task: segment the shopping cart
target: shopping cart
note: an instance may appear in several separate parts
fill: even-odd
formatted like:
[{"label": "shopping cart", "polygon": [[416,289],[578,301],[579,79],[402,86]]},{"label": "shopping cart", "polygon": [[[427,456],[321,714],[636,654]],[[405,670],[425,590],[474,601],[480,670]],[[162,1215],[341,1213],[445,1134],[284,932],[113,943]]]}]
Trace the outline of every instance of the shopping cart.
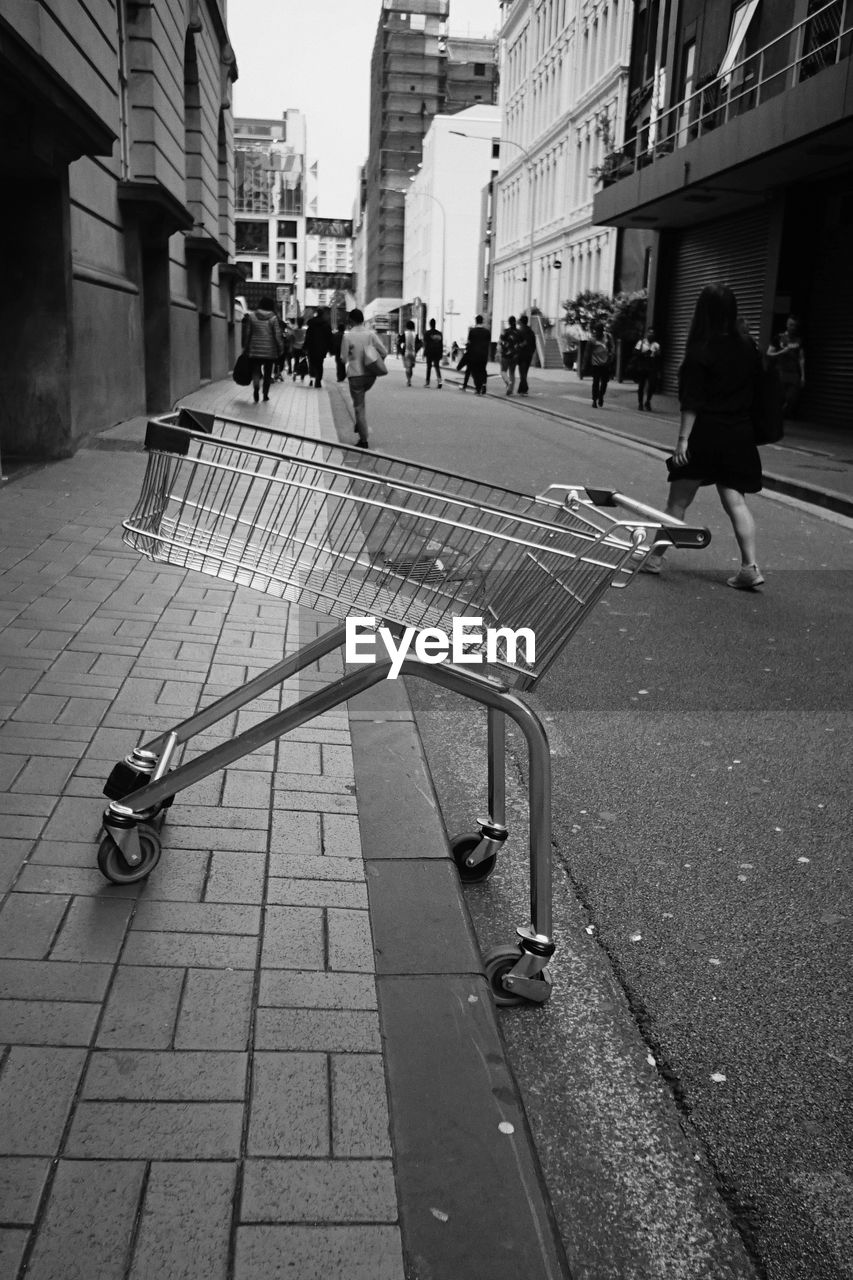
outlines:
[{"label": "shopping cart", "polygon": [[[597,600],[612,586],[625,586],[655,546],[705,547],[711,536],[617,493],[578,486],[554,486],[535,498],[398,459],[227,419],[184,412],[149,421],[146,437],[147,466],[139,501],[124,526],[124,541],[152,560],[214,576],[344,620],[371,618],[397,640],[414,641],[419,656],[402,659],[399,673],[429,679],[487,707],[489,812],[475,831],[452,838],[451,853],[463,881],[481,881],[491,874],[506,837],[505,716],[520,726],[529,751],[530,923],[517,929],[518,943],[495,948],[484,957],[485,971],[497,1003],[545,1002],[552,986],[547,964],[553,953],[551,889],[551,776],[548,740],[540,720],[515,690],[527,690],[550,665]],[[104,789],[109,800],[97,865],[113,883],[135,882],[149,875],[161,856],[158,825],[177,793],[388,677],[392,660],[367,662],[188,762],[176,765],[178,747],[345,644],[347,626],[331,629],[258,676],[135,750],[114,768]],[[468,618],[449,663],[443,637]]]}]

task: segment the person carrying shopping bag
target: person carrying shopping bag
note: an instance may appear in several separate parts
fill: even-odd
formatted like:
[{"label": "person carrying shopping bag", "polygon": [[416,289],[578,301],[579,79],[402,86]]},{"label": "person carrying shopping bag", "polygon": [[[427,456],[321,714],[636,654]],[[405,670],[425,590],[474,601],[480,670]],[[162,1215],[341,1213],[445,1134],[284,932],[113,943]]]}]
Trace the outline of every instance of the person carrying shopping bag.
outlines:
[{"label": "person carrying shopping bag", "polygon": [[263,400],[268,401],[274,366],[284,353],[284,340],[280,322],[275,311],[275,303],[269,296],[261,298],[257,309],[248,312],[242,322],[242,338],[243,348],[252,363],[253,402],[258,403],[261,380],[263,378]]},{"label": "person carrying shopping bag", "polygon": [[377,355],[382,362],[387,353],[385,348],[375,333],[365,326],[363,312],[357,308],[348,313],[349,328],[343,335],[341,346],[341,357],[344,362],[355,416],[354,432],[358,436],[357,447],[368,449],[368,430],[365,401],[366,394],[375,383],[377,374],[369,370],[370,363],[374,363]]}]

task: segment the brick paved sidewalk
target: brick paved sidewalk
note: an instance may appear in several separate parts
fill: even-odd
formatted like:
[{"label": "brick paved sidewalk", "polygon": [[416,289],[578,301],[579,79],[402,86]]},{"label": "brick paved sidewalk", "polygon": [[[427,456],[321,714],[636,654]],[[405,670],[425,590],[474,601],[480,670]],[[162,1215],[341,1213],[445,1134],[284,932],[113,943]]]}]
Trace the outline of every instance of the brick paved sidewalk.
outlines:
[{"label": "brick paved sidewalk", "polygon": [[[167,728],[311,638],[325,620],[248,590],[143,560],[122,545],[120,524],[138,495],[145,461],[120,445],[142,435],[138,421],[105,434],[113,449],[89,449],[23,477],[3,491],[0,629],[0,847],[5,898],[0,913],[0,1158],[0,1276],[43,1280],[204,1277],[339,1276],[401,1280],[403,1268],[376,1000],[374,966],[346,708],[327,715],[180,794],[163,830],[163,861],[142,886],[108,886],[94,863],[109,768],[141,739]],[[273,388],[271,405],[254,406],[229,384],[218,384],[190,401],[316,436],[329,409],[325,394],[287,384]],[[275,710],[293,694],[274,692],[195,741],[198,751]],[[336,674],[331,657],[322,678]]]}]

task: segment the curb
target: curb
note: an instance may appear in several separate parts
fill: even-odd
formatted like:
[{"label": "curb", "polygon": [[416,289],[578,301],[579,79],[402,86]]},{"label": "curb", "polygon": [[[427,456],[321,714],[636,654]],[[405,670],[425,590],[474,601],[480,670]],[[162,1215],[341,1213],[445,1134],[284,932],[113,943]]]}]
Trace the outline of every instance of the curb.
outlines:
[{"label": "curb", "polygon": [[408,1280],[458,1276],[470,1280],[567,1280],[570,1273],[521,1098],[506,1058],[494,1008],[458,877],[449,854],[445,830],[405,686],[384,682],[348,703],[360,828],[366,868],[401,1230]]}]

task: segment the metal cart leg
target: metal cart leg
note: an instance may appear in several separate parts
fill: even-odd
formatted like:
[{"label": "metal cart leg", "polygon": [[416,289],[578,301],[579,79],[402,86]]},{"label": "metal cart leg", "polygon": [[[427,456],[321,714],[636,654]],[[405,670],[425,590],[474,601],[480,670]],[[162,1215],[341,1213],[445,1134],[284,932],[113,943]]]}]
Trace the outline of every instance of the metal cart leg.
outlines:
[{"label": "metal cart leg", "polygon": [[455,835],[449,841],[451,853],[463,883],[480,883],[489,878],[494,871],[499,853],[508,835],[506,825],[505,744],[505,716],[498,708],[487,707],[487,749],[488,817],[477,819],[479,831]]},{"label": "metal cart leg", "polygon": [[[496,683],[450,665],[430,666],[408,658],[401,665],[402,674],[428,679],[483,704],[501,715],[509,715],[523,730],[529,749],[530,866],[530,924],[517,928],[518,944],[493,949],[484,958],[484,968],[497,1004],[545,1003],[551,992],[551,977],[546,965],[555,949],[552,937],[551,831],[551,765],[547,737],[543,725],[526,703]],[[103,815],[106,832],[98,853],[98,865],[107,878],[121,884],[141,879],[153,869],[160,857],[159,838],[145,820],[166,798],[200,781],[273,740],[359,694],[387,677],[391,662],[367,665],[334,681],[162,777],[146,784],[119,801],[112,801]]]},{"label": "metal cart leg", "polygon": [[[163,734],[133,749],[125,759],[114,766],[102,791],[110,800],[121,801],[150,782],[157,780],[167,773],[176,748],[191,739],[341,646],[345,638],[345,627],[332,629],[238,688],[230,692]],[[149,819],[172,802],[173,796],[167,796],[147,814]]]}]

